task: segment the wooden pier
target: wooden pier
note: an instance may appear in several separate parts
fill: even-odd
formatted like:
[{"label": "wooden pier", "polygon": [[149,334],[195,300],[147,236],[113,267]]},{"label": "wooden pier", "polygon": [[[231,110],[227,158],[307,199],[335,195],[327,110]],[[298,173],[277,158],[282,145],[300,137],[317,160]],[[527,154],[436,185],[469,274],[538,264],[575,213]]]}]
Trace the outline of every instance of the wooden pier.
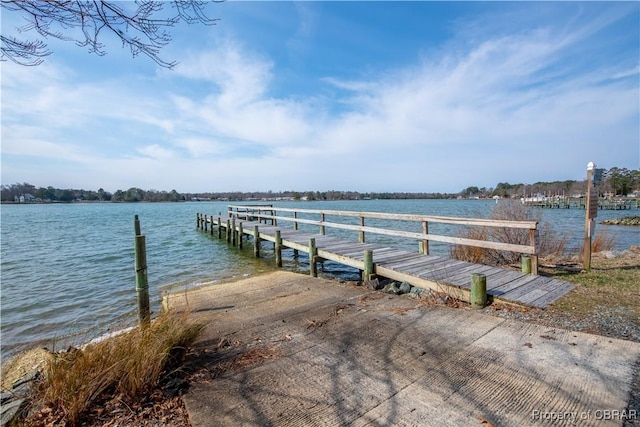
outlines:
[{"label": "wooden pier", "polygon": [[[492,300],[544,308],[572,290],[574,286],[567,282],[537,275],[537,221],[507,221],[366,212],[278,208],[270,206],[230,206],[226,217],[197,214],[197,227],[234,245],[242,247],[246,240],[253,239],[253,254],[259,258],[262,240],[274,243],[275,260],[278,267],[282,267],[282,251],[288,249],[309,254],[310,275],[317,276],[317,262],[329,260],[361,270],[363,280],[381,277],[408,283],[413,286],[443,292],[462,300],[470,301],[472,275],[485,277],[488,298]],[[522,253],[522,272],[477,264],[429,254],[429,241]],[[463,226],[496,227],[526,231],[529,236],[529,245],[513,244],[440,235],[429,233],[429,225],[435,223],[454,224]],[[390,245],[365,241],[365,234],[383,235],[418,240],[418,252],[395,248]],[[378,225],[383,221],[418,223],[421,230],[416,232],[389,228],[366,226],[365,219]],[[357,231],[359,239],[352,241],[342,236],[328,236],[326,229]],[[288,227],[281,226],[282,221],[290,223]],[[319,215],[319,219],[311,218]]]},{"label": "wooden pier", "polygon": [[[583,198],[560,196],[552,196],[548,197],[529,197],[521,199],[522,203],[527,206],[556,209],[565,209],[574,208],[585,209],[587,199]],[[623,210],[640,209],[640,198],[599,198],[597,206],[601,210]]]}]

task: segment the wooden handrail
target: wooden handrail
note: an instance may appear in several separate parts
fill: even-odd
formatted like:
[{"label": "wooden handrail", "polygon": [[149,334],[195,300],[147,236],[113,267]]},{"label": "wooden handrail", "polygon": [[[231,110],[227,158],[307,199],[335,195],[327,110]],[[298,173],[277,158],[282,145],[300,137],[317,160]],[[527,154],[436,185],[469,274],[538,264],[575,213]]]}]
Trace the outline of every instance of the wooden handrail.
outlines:
[{"label": "wooden handrail", "polygon": [[[370,233],[421,240],[421,250],[428,254],[428,242],[433,241],[451,244],[469,246],[520,253],[532,256],[532,269],[537,271],[537,245],[536,241],[538,221],[530,221],[498,220],[486,219],[450,217],[391,213],[326,210],[284,208],[269,206],[229,205],[229,216],[236,216],[241,219],[250,217],[265,220],[270,220],[275,224],[279,221],[293,222],[296,229],[298,224],[306,224],[319,226],[323,235],[325,227],[347,230],[359,231],[359,241],[364,242],[364,233]],[[468,226],[495,227],[529,230],[529,244],[525,245],[430,234],[428,228],[428,222]],[[402,231],[364,225],[364,218],[390,220],[409,221],[421,223],[423,232]],[[338,223],[324,220],[327,215],[339,217],[355,217],[360,218],[359,225]],[[319,214],[321,219],[316,220],[299,217],[298,213],[309,214]],[[292,212],[293,216],[281,216],[277,212]]]}]

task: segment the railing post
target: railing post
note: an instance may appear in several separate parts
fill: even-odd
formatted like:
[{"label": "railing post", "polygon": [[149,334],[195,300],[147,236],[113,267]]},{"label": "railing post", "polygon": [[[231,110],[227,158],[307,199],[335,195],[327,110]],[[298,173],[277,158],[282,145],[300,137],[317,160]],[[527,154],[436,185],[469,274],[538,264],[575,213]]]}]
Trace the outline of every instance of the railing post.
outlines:
[{"label": "railing post", "polygon": [[486,282],[486,277],[484,274],[476,273],[472,273],[471,276],[471,296],[470,296],[472,308],[477,309],[481,309],[485,307],[487,301]]},{"label": "railing post", "polygon": [[321,235],[325,235],[325,228],[324,224],[325,220],[325,214],[323,213],[321,213],[320,222],[321,222],[320,229],[320,233]]},{"label": "railing post", "polygon": [[[359,242],[361,243],[365,243],[365,232],[362,230],[360,230],[359,235]],[[365,223],[365,219],[364,216],[360,216],[359,219],[360,227],[364,227]]]},{"label": "railing post", "polygon": [[531,257],[529,256],[523,255],[521,258],[521,270],[523,274],[531,274],[532,270],[532,266]]},{"label": "railing post", "polygon": [[317,255],[317,250],[315,244],[315,238],[310,238],[309,241],[309,255],[310,275],[313,277],[317,277],[317,258],[316,253]]},{"label": "railing post", "polygon": [[278,267],[282,267],[282,245],[281,234],[280,230],[276,230],[275,233],[275,250],[276,266]]},{"label": "railing post", "polygon": [[364,250],[364,267],[362,280],[365,281],[371,280],[374,273],[373,253],[372,250]]},{"label": "railing post", "polygon": [[[422,248],[421,253],[426,254],[424,255],[429,255],[429,240],[425,238],[422,242]],[[423,234],[428,235],[428,222],[423,220],[422,225],[422,230]]]},{"label": "railing post", "polygon": [[538,261],[537,238],[537,228],[535,229],[530,229],[529,232],[530,244],[534,249],[534,254],[530,254],[531,264],[531,274],[538,275]]},{"label": "railing post", "polygon": [[254,255],[257,259],[260,255],[260,244],[259,229],[258,225],[255,225],[254,228],[253,232],[254,242]]}]

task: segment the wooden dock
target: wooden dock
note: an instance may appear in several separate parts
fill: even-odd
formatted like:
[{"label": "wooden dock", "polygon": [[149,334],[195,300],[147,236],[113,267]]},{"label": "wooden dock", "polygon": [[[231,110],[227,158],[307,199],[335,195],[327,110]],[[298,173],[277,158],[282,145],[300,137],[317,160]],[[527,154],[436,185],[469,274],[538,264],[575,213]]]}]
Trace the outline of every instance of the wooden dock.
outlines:
[{"label": "wooden dock", "polygon": [[[521,202],[527,206],[554,209],[567,209],[571,208],[586,209],[587,199],[583,198],[560,196],[550,196],[548,197],[532,197],[522,198]],[[634,198],[623,197],[615,198],[604,198],[600,197],[597,204],[599,210],[623,210],[640,209],[640,198]]]},{"label": "wooden dock", "polygon": [[[536,222],[500,221],[495,224],[490,220],[479,220],[392,214],[302,210],[298,209],[231,207],[227,218],[197,214],[197,228],[226,239],[231,244],[241,246],[249,239],[253,239],[254,256],[260,256],[260,241],[268,241],[274,244],[276,264],[282,266],[282,249],[288,249],[314,255],[310,257],[310,275],[317,275],[317,263],[326,259],[358,269],[363,273],[363,280],[380,277],[408,283],[413,286],[443,292],[462,300],[470,301],[471,276],[475,273],[486,277],[487,298],[497,301],[544,308],[575,288],[571,283],[534,274],[461,261],[442,256],[429,255],[428,240],[517,251],[525,254],[524,260],[534,264],[532,271],[537,273],[537,254],[533,231],[531,245],[517,245],[433,235],[427,232],[417,233],[364,226],[364,218],[402,219],[423,222],[423,230],[428,229],[424,222],[460,222],[467,225],[529,228],[538,226]],[[412,252],[377,243],[366,243],[364,236],[365,231],[371,233],[388,234],[420,240],[420,252]],[[328,235],[324,232],[327,227],[358,230],[360,239],[353,241]],[[326,221],[327,215],[337,216],[360,216],[359,225],[340,224]],[[299,223],[318,225],[321,233],[299,229]],[[300,218],[303,213],[321,214],[321,221]],[[278,220],[293,221],[293,227],[278,226]],[[275,211],[293,211],[293,217],[285,217]]]}]

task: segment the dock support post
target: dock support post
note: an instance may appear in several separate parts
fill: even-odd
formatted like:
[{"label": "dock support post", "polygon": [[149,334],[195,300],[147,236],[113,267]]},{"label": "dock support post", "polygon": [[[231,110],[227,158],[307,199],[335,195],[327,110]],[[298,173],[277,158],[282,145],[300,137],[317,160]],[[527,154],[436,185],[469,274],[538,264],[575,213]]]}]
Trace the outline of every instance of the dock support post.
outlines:
[{"label": "dock support post", "polygon": [[310,238],[309,241],[309,255],[310,275],[313,277],[317,277],[317,250],[315,244],[315,238]]},{"label": "dock support post", "polygon": [[235,224],[235,216],[233,216],[231,220],[231,242],[232,246],[236,246],[237,242],[237,237]]},{"label": "dock support post", "polygon": [[253,230],[254,244],[254,255],[257,259],[260,255],[260,244],[259,229],[258,225],[255,225]]},{"label": "dock support post", "polygon": [[373,252],[370,250],[364,250],[364,267],[362,280],[365,281],[371,280],[374,273]]},{"label": "dock support post", "polygon": [[196,215],[196,226],[198,230],[200,227],[200,215],[198,212]]},{"label": "dock support post", "polygon": [[135,264],[136,288],[138,304],[138,311],[140,326],[144,327],[148,326],[150,319],[150,310],[147,273],[146,246],[145,236],[140,234],[140,226],[137,214],[134,220],[134,226],[136,234],[135,239]]},{"label": "dock support post", "polygon": [[323,213],[321,213],[320,221],[321,225],[320,226],[320,233],[321,235],[325,235],[325,228],[324,224],[325,220],[325,214]]},{"label": "dock support post", "polygon": [[214,217],[212,214],[210,217],[210,234],[213,235],[214,233]]},{"label": "dock support post", "polygon": [[[362,229],[359,233],[359,243],[365,243],[365,233]],[[365,223],[365,219],[364,216],[360,216],[359,219],[360,227],[364,227]]]},{"label": "dock support post", "polygon": [[241,221],[238,225],[238,248],[241,249],[243,248],[243,224]]},{"label": "dock support post", "polygon": [[481,309],[485,307],[487,301],[486,282],[486,275],[479,273],[472,273],[471,276],[471,296],[470,296],[472,308],[477,309]]},{"label": "dock support post", "polygon": [[227,243],[230,243],[231,241],[231,223],[230,219],[227,219],[226,235],[226,239]]},{"label": "dock support post", "polygon": [[222,237],[222,227],[221,218],[219,215],[217,219],[218,231],[218,239],[221,239]]},{"label": "dock support post", "polygon": [[521,259],[521,270],[523,274],[531,274],[532,268],[531,256],[522,256]]},{"label": "dock support post", "polygon": [[282,267],[282,245],[281,234],[280,230],[276,230],[275,233],[275,250],[276,266],[278,267]]}]

